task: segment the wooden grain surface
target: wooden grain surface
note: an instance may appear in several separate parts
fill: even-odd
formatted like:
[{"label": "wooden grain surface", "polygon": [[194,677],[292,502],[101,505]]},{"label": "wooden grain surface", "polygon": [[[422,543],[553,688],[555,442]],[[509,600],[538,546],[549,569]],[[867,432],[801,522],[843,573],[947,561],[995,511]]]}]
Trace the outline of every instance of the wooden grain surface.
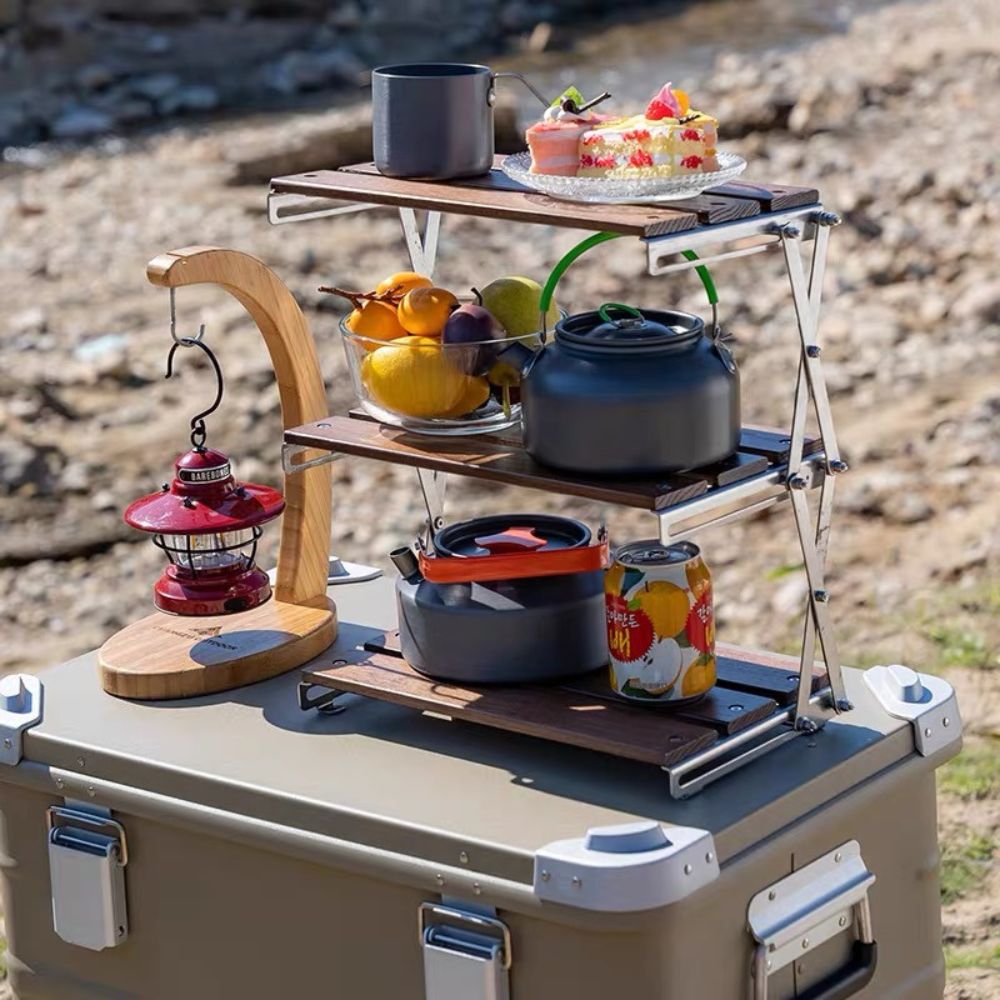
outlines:
[{"label": "wooden grain surface", "polygon": [[731,484],[767,470],[768,458],[760,454],[761,447],[781,451],[782,432],[754,430],[748,437],[757,450],[747,449],[733,458],[704,469],[655,478],[580,477],[543,466],[532,460],[515,436],[475,435],[456,437],[422,435],[367,419],[354,419],[348,416],[329,416],[319,421],[285,431],[285,442],[374,459],[570,495],[654,511],[662,510],[706,493],[709,488]]},{"label": "wooden grain surface", "polygon": [[338,624],[332,602],[320,608],[290,604],[273,599],[256,608],[239,614],[198,617],[181,617],[157,612],[129,625],[110,638],[99,651],[98,660],[103,688],[110,693],[124,698],[157,700],[189,697],[226,690],[272,677],[302,664],[323,652],[334,640]]},{"label": "wooden grain surface", "polygon": [[303,672],[303,679],[312,683],[508,731],[581,747],[662,766],[677,762],[715,743],[718,737],[712,728],[694,725],[668,715],[549,685],[502,686],[471,688],[434,680],[419,674],[401,658],[387,654],[372,653],[366,661],[311,666]]},{"label": "wooden grain surface", "polygon": [[274,193],[290,193],[363,203],[397,206],[597,231],[608,231],[645,238],[656,237],[818,203],[817,189],[743,181],[710,189],[699,196],[663,206],[596,204],[557,200],[513,182],[499,169],[503,156],[497,156],[491,173],[479,177],[440,182],[389,178],[378,173],[372,162],[350,165],[334,171],[320,170],[273,178],[270,185]]}]

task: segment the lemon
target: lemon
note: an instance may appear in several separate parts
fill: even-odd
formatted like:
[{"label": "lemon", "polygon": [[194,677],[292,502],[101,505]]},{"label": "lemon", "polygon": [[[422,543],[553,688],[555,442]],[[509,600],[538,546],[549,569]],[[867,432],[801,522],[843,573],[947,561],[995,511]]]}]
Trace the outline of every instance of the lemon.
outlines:
[{"label": "lemon", "polygon": [[656,636],[662,638],[672,638],[684,629],[689,611],[689,598],[686,590],[668,581],[653,581],[635,595],[641,608],[648,616],[652,622]]},{"label": "lemon", "polygon": [[474,407],[467,405],[469,401],[478,398],[482,402],[489,390],[484,379],[473,379],[458,371],[448,360],[438,341],[430,337],[408,336],[394,340],[370,353],[362,362],[361,379],[375,402],[387,409],[407,416],[429,418],[459,415]]},{"label": "lemon", "polygon": [[467,384],[462,397],[458,404],[443,415],[450,418],[461,417],[480,407],[489,398],[490,392],[489,383],[485,377],[467,377]]}]

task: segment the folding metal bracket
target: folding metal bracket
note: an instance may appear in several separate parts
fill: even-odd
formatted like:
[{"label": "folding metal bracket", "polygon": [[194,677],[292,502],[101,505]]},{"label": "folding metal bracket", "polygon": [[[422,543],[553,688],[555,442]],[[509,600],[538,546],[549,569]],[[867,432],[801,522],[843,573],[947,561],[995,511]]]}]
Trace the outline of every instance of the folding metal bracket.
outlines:
[{"label": "folding metal bracket", "polygon": [[24,731],[41,722],[43,710],[43,688],[38,676],[20,673],[7,675],[0,680],[0,764],[15,765],[22,759],[22,738]]},{"label": "folding metal bracket", "polygon": [[[295,461],[298,455],[318,450],[307,446],[285,442],[282,446],[281,458],[283,472],[288,475],[296,474],[305,470],[334,462],[344,457],[342,453],[325,451],[313,458],[302,461]],[[316,426],[326,426],[321,423]]]},{"label": "folding metal bracket", "polygon": [[424,534],[422,539],[425,550],[430,550],[433,537],[444,525],[444,512],[447,484],[445,474],[436,470],[417,468],[417,475],[427,515]]},{"label": "folding metal bracket", "polygon": [[413,270],[428,277],[432,277],[435,266],[441,218],[441,213],[437,211],[427,211],[423,235],[419,231],[415,209],[400,207],[398,211],[403,232],[406,241],[411,264]]},{"label": "folding metal bracket", "polygon": [[376,209],[378,205],[350,202],[332,202],[327,198],[321,198],[293,193],[282,193],[270,191],[267,198],[267,208],[268,222],[272,225],[278,225],[356,213]]},{"label": "folding metal bracket", "polygon": [[756,894],[750,901],[747,914],[749,930],[757,944],[753,961],[751,990],[754,1000],[767,1000],[769,976],[841,933],[853,930],[858,939],[849,965],[834,972],[816,995],[846,997],[859,990],[872,979],[877,955],[873,935],[868,892],[876,877],[865,865],[857,841],[851,840]]}]

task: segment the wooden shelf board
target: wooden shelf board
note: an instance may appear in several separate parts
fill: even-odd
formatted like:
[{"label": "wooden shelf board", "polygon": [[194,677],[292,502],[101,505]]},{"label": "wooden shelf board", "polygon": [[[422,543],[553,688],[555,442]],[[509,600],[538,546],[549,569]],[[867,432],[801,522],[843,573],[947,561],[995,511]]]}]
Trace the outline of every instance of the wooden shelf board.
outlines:
[{"label": "wooden shelf board", "polygon": [[366,644],[366,651],[327,660],[325,656],[303,671],[303,680],[310,683],[475,723],[662,766],[676,764],[726,737],[771,716],[779,709],[770,687],[798,664],[790,658],[720,645],[730,675],[746,667],[745,690],[736,690],[721,682],[703,701],[671,710],[628,702],[610,692],[605,671],[550,684],[501,685],[476,687],[428,678],[415,670],[398,654],[398,633],[387,633],[383,640]]},{"label": "wooden shelf board", "polygon": [[498,156],[490,173],[481,177],[441,182],[389,178],[378,173],[370,162],[331,170],[320,170],[272,178],[271,191],[277,194],[295,194],[351,202],[412,208],[596,231],[608,231],[645,238],[653,238],[818,203],[818,191],[811,188],[743,182],[713,189],[698,197],[664,206],[597,204],[556,200],[512,182],[500,169],[503,156]]},{"label": "wooden shelf board", "polygon": [[[787,453],[787,438],[783,432],[750,427],[745,432],[752,447],[742,448],[737,457],[707,469],[655,478],[630,478],[582,477],[541,466],[527,455],[516,433],[451,437],[420,434],[367,419],[353,419],[349,416],[334,416],[285,431],[286,443],[445,472],[655,511],[663,510],[706,493],[710,489],[765,473]],[[819,448],[819,441],[807,439],[807,454]]]}]

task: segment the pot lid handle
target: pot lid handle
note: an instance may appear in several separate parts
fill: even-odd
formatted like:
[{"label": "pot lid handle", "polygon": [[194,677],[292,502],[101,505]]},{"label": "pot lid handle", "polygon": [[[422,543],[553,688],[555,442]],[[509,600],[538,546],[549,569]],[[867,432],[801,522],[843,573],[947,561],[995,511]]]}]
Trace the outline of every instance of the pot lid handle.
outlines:
[{"label": "pot lid handle", "polygon": [[[635,325],[635,320],[643,321],[644,317],[640,311],[634,307],[620,303],[604,303],[597,311],[599,316],[607,323],[618,326],[630,326]],[[612,309],[615,309],[626,313],[628,318],[615,319],[609,314]]]},{"label": "pot lid handle", "polygon": [[477,537],[473,540],[479,547],[487,549],[491,554],[498,554],[538,550],[548,543],[534,534],[534,528],[512,527],[493,535]]}]

